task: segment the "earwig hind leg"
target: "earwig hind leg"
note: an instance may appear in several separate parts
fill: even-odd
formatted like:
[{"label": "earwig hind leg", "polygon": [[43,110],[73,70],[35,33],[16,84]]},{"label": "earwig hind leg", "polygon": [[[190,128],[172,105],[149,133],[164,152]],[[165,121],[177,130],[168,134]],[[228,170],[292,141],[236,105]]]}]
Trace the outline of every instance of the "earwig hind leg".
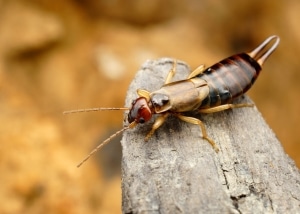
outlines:
[{"label": "earwig hind leg", "polygon": [[192,78],[203,72],[205,69],[205,65],[201,64],[203,65],[198,66],[196,69],[191,72],[187,78],[188,79]]},{"label": "earwig hind leg", "polygon": [[165,83],[166,84],[170,83],[176,72],[176,69],[177,61],[178,60],[174,59],[172,68],[170,70],[166,78]]},{"label": "earwig hind leg", "polygon": [[207,134],[206,129],[202,121],[196,118],[184,116],[179,114],[175,116],[179,117],[178,118],[186,122],[197,125],[199,126],[202,132],[202,138],[208,141],[217,153],[219,150],[219,149],[213,140],[208,137]]},{"label": "earwig hind leg", "polygon": [[166,119],[169,115],[169,113],[165,113],[157,117],[153,125],[152,124],[152,128],[148,134],[146,135],[145,140],[146,141],[148,141],[154,133],[156,129],[157,129],[164,123]]},{"label": "earwig hind leg", "polygon": [[199,112],[202,113],[213,113],[226,110],[228,109],[239,108],[248,107],[252,107],[255,105],[253,104],[247,103],[244,103],[240,104],[225,104],[220,106],[204,109],[200,109]]}]

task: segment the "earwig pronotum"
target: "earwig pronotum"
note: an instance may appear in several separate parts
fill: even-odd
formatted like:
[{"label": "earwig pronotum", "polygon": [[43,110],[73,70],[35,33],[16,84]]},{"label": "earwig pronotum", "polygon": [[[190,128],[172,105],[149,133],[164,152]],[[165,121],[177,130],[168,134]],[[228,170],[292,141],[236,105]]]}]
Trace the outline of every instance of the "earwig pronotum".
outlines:
[{"label": "earwig pronotum", "polygon": [[[231,56],[205,69],[204,65],[201,65],[189,74],[185,80],[171,82],[176,70],[176,61],[174,61],[172,69],[169,71],[164,84],[159,90],[152,92],[142,89],[137,89],[138,98],[132,102],[132,107],[114,108],[94,108],[65,111],[64,114],[83,112],[109,110],[129,110],[127,121],[130,124],[112,135],[100,144],[84,159],[77,165],[79,167],[113,138],[128,129],[134,128],[138,124],[142,124],[150,120],[153,114],[159,114],[154,123],[150,132],[146,135],[145,140],[148,140],[153,134],[164,122],[169,115],[173,115],[186,122],[194,124],[199,126],[202,132],[202,138],[208,141],[217,153],[219,150],[214,141],[208,137],[204,123],[197,118],[185,116],[183,112],[195,111],[201,113],[212,113],[234,108],[251,107],[254,105],[249,103],[232,104],[233,100],[247,92],[256,80],[260,72],[261,67],[267,58],[271,55],[278,45],[280,40],[278,36],[272,36],[268,38],[255,49],[248,53],[243,53]],[[275,40],[271,46],[272,40]]]}]

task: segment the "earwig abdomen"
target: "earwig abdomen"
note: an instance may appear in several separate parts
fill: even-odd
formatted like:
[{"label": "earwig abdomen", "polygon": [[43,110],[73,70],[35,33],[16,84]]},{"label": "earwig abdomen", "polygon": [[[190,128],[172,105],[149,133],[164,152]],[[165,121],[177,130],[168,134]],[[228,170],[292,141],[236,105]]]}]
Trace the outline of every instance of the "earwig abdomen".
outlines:
[{"label": "earwig abdomen", "polygon": [[245,93],[250,88],[257,78],[261,70],[261,66],[252,58],[246,53],[234,55],[219,62],[208,68],[196,77],[206,80],[209,87],[209,94],[202,102],[200,108],[206,108],[213,107],[225,104],[232,103],[233,99]]}]

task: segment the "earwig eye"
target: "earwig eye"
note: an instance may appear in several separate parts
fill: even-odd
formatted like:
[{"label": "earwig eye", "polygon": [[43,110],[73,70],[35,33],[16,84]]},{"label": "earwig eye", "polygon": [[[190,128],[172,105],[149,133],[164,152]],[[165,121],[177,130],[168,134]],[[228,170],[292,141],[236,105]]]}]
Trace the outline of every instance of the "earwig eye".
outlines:
[{"label": "earwig eye", "polygon": [[145,119],[143,118],[139,118],[139,123],[143,124],[144,122],[145,124]]}]

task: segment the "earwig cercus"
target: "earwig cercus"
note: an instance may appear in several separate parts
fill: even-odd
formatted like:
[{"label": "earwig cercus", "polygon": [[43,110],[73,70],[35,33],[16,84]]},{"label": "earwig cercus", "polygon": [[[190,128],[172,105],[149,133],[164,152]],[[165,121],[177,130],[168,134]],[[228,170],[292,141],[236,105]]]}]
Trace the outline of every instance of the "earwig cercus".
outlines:
[{"label": "earwig cercus", "polygon": [[84,159],[77,165],[79,167],[113,138],[128,129],[134,128],[136,125],[148,122],[154,114],[158,114],[152,128],[146,136],[144,140],[148,140],[153,134],[164,122],[169,115],[173,115],[186,122],[198,125],[202,133],[202,138],[209,142],[217,153],[219,149],[213,140],[208,137],[204,123],[197,118],[191,117],[184,114],[186,112],[213,113],[229,109],[245,107],[252,107],[254,104],[246,103],[232,104],[233,100],[247,92],[256,80],[263,64],[270,55],[274,52],[280,41],[279,37],[274,35],[269,37],[251,52],[237,54],[227,58],[207,68],[201,65],[190,73],[186,79],[172,82],[172,79],[176,71],[176,60],[173,65],[166,78],[163,86],[159,89],[152,92],[142,89],[137,89],[138,98],[133,101],[131,107],[113,108],[94,108],[65,111],[64,114],[83,112],[109,110],[129,110],[127,120],[129,125],[118,131],[112,135],[100,144]]}]

